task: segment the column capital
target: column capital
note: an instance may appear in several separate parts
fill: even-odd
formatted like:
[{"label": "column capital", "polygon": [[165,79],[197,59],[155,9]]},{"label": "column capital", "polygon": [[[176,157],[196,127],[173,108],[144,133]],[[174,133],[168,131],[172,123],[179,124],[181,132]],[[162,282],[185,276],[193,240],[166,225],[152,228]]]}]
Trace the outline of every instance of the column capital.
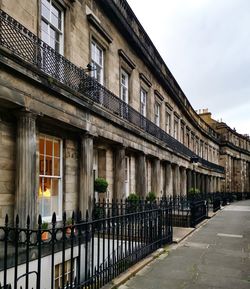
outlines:
[{"label": "column capital", "polygon": [[26,108],[22,108],[24,109],[17,110],[15,113],[15,115],[19,118],[27,118],[36,120],[36,119],[38,115],[38,113],[36,113]]}]

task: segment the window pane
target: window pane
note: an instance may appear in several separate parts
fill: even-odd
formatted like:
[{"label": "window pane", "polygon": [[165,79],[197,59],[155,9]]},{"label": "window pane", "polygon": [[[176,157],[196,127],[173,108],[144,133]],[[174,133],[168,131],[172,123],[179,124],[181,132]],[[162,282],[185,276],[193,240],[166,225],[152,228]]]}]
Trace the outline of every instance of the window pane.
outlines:
[{"label": "window pane", "polygon": [[44,186],[43,197],[47,198],[51,197],[51,179],[49,178],[44,178]]},{"label": "window pane", "polygon": [[54,156],[56,157],[60,157],[60,148],[59,141],[55,140],[54,141]]},{"label": "window pane", "polygon": [[57,9],[59,8],[55,7],[52,3],[51,12],[51,22],[54,26],[60,30],[61,30],[61,12]]},{"label": "window pane", "polygon": [[56,265],[55,268],[55,278],[58,278],[59,276],[59,265]]},{"label": "window pane", "polygon": [[47,155],[52,156],[52,140],[48,139],[46,139],[46,155],[49,156]]},{"label": "window pane", "polygon": [[59,287],[59,279],[56,279],[55,282],[55,289],[58,289]]},{"label": "window pane", "polygon": [[40,175],[44,175],[44,168],[45,170],[44,163],[44,155],[40,154],[39,167],[39,173]]},{"label": "window pane", "polygon": [[42,11],[42,16],[46,18],[48,21],[50,17],[50,15],[49,6],[48,1],[42,1],[41,9]]},{"label": "window pane", "polygon": [[44,154],[44,142],[45,144],[44,138],[40,138],[39,141],[39,152],[40,154]]},{"label": "window pane", "polygon": [[60,176],[60,159],[58,158],[54,158],[54,170],[53,175],[56,176]]},{"label": "window pane", "polygon": [[48,156],[46,156],[45,165],[45,175],[51,176],[53,175],[52,172],[52,157]]},{"label": "window pane", "polygon": [[42,22],[42,26],[41,37],[44,42],[49,45],[49,37],[48,30],[48,26],[43,20]]},{"label": "window pane", "polygon": [[59,180],[57,179],[52,179],[52,196],[58,196],[59,192]]}]

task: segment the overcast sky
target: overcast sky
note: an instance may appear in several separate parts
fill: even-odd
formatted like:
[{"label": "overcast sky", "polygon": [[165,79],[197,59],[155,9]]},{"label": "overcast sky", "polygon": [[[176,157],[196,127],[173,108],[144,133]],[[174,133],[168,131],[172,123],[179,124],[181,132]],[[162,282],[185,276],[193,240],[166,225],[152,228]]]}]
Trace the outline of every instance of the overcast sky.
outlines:
[{"label": "overcast sky", "polygon": [[212,117],[217,120],[222,120],[242,134],[250,134],[250,0],[156,0],[152,1],[138,0],[128,0],[131,7],[156,47],[192,105],[194,109],[208,108],[212,113]]}]

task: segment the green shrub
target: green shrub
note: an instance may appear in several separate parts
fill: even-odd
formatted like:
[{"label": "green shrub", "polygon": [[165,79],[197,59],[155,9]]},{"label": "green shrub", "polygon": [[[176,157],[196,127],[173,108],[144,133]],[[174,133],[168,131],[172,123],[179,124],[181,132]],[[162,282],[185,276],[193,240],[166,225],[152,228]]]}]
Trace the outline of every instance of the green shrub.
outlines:
[{"label": "green shrub", "polygon": [[136,193],[132,193],[128,196],[127,200],[131,202],[139,202],[140,198],[139,197]]},{"label": "green shrub", "polygon": [[96,180],[95,178],[94,185],[94,190],[99,193],[105,193],[107,191],[108,183],[106,179],[102,178],[97,178]]},{"label": "green shrub", "polygon": [[189,189],[188,192],[188,197],[191,198],[197,198],[199,196],[200,192],[200,190],[196,188],[193,188],[193,187]]},{"label": "green shrub", "polygon": [[149,192],[146,198],[146,201],[152,202],[156,200],[156,194],[153,192]]},{"label": "green shrub", "polygon": [[133,213],[137,211],[138,210],[140,198],[139,197],[136,193],[132,193],[128,196],[127,200],[127,204],[126,209],[127,209],[127,213]]},{"label": "green shrub", "polygon": [[43,230],[47,230],[48,228],[48,223],[47,222],[43,222],[41,225],[41,229]]}]

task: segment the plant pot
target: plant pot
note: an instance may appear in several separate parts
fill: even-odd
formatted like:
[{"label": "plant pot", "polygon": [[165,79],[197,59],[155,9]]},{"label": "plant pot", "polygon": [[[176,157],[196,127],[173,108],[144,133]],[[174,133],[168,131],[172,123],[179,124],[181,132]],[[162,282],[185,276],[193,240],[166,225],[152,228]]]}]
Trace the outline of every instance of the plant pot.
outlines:
[{"label": "plant pot", "polygon": [[42,232],[41,236],[41,240],[44,241],[48,240],[48,232],[44,231],[46,232]]},{"label": "plant pot", "polygon": [[100,201],[103,202],[106,198],[106,193],[104,192],[99,192],[98,195]]}]

